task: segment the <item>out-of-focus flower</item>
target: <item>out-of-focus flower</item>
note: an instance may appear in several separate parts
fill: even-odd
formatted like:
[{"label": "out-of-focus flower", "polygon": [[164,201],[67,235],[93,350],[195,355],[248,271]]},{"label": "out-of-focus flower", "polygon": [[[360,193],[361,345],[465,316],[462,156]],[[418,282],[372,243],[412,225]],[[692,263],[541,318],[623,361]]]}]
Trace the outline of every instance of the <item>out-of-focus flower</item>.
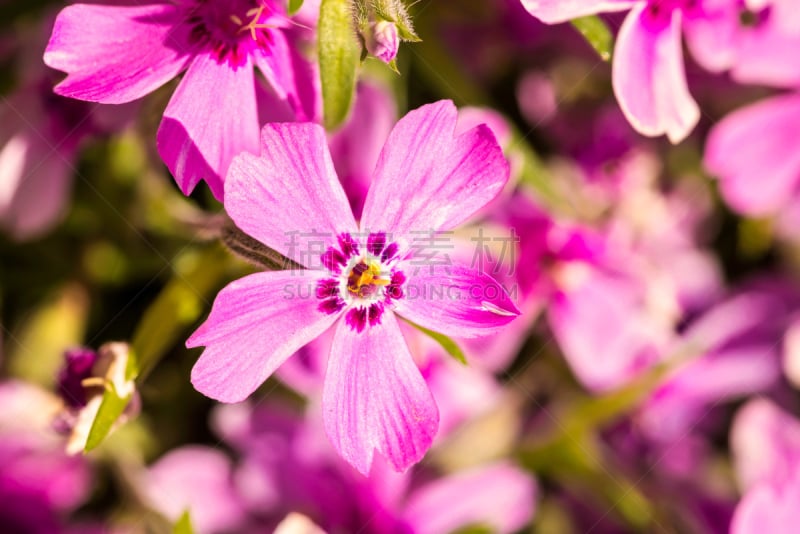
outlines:
[{"label": "out-of-focus flower", "polygon": [[[129,102],[143,97],[186,70],[166,109],[158,134],[158,150],[184,193],[189,194],[200,180],[205,180],[218,200],[223,198],[223,179],[233,157],[243,151],[257,152],[260,123],[259,106],[265,101],[272,107],[287,109],[287,116],[302,120],[313,120],[317,114],[317,87],[313,65],[298,53],[294,42],[293,21],[285,14],[284,3],[274,0],[183,0],[179,2],[136,3],[116,5],[75,4],[64,8],[58,16],[44,58],[46,65],[68,73],[67,78],[55,88],[56,93],[78,99],[109,104]],[[269,84],[269,91],[256,79],[257,68]]]},{"label": "out-of-focus flower", "polygon": [[119,398],[131,397],[129,402],[120,418],[114,423],[114,429],[139,413],[140,405],[134,382],[125,378],[130,348],[126,343],[112,342],[102,345],[97,353],[87,348],[72,349],[65,352],[65,364],[59,374],[58,381],[59,392],[64,403],[64,408],[54,420],[54,428],[61,433],[69,436],[65,450],[70,454],[76,454],[84,450],[91,429],[103,399],[103,393],[106,387],[113,387]]},{"label": "out-of-focus flower", "polygon": [[782,339],[790,321],[800,308],[800,296],[790,284],[772,281],[768,283],[754,283],[741,289],[738,293],[719,303],[691,322],[683,333],[678,344],[683,346],[690,360],[676,369],[653,394],[637,416],[639,426],[650,438],[667,442],[678,439],[685,435],[705,417],[711,415],[713,406],[745,396],[766,391],[778,384],[781,376]]},{"label": "out-of-focus flower", "polygon": [[[216,429],[243,459],[231,474],[229,461],[222,461],[222,453],[203,450],[203,454],[218,457],[213,463],[214,478],[189,472],[205,469],[204,462],[171,462],[170,477],[146,477],[148,494],[172,493],[169,499],[151,501],[154,507],[163,512],[179,508],[171,503],[180,502],[194,519],[208,501],[197,493],[223,495],[224,508],[235,494],[246,512],[245,520],[227,528],[245,532],[268,530],[286,522],[287,513],[301,511],[305,522],[316,525],[325,532],[361,532],[365,533],[410,532],[429,534],[445,534],[470,526],[490,528],[492,532],[507,533],[516,531],[530,520],[535,510],[537,489],[534,479],[508,463],[500,462],[433,478],[426,471],[392,472],[382,460],[373,464],[368,479],[359,475],[332,450],[315,418],[305,420],[289,410],[276,405],[264,404],[256,409],[244,404],[219,407],[214,415]],[[174,481],[203,478],[209,483],[204,489],[192,488]],[[218,523],[215,528],[197,520],[198,532],[218,532],[226,527]],[[198,448],[189,447],[171,453],[165,459],[180,455],[189,461],[189,452]],[[164,476],[162,459],[152,469]]]},{"label": "out-of-focus flower", "polygon": [[[706,46],[697,48],[693,53],[699,62],[711,70],[721,70],[727,66],[731,69],[731,75],[735,80],[745,83],[755,83],[778,87],[797,87],[800,82],[800,69],[794,52],[800,45],[800,19],[797,15],[797,4],[792,0],[727,0],[728,15],[720,18],[721,25],[714,28],[709,27],[702,37]],[[720,6],[726,6],[726,0],[717,0]]]},{"label": "out-of-focus flower", "polygon": [[0,523],[4,532],[22,532],[34,534],[51,534],[65,531],[62,517],[88,499],[90,487],[89,468],[84,458],[66,456],[62,439],[50,427],[52,418],[59,408],[58,400],[32,386],[18,382],[0,383],[0,398],[3,408],[0,418]]},{"label": "out-of-focus flower", "polygon": [[43,29],[38,25],[35,32],[20,32],[19,61],[26,67],[19,70],[16,88],[9,94],[0,98],[0,227],[16,240],[30,240],[41,236],[57,225],[65,214],[71,195],[71,186],[79,150],[88,138],[120,129],[132,116],[133,107],[124,106],[116,110],[113,117],[96,111],[91,105],[52,94],[53,72],[47,69],[30,50],[43,50],[44,44],[39,33]]},{"label": "out-of-focus flower", "polygon": [[[733,112],[725,118],[710,131],[705,151],[705,165],[719,180],[723,197],[730,206],[738,212],[749,216],[784,215],[795,210],[800,201],[800,157],[796,141],[800,135],[800,93],[791,93],[764,100]],[[797,235],[797,229],[783,223],[782,230],[789,235]]]},{"label": "out-of-focus flower", "polygon": [[[492,333],[519,314],[505,290],[491,277],[461,265],[441,265],[429,258],[423,237],[458,226],[497,195],[508,181],[508,165],[490,130],[482,125],[456,136],[457,109],[451,102],[443,101],[414,110],[396,124],[383,148],[358,226],[333,169],[323,129],[315,124],[270,124],[263,129],[261,157],[243,154],[234,161],[226,182],[226,210],[241,229],[306,269],[260,273],[235,281],[218,294],[208,320],[187,340],[188,347],[207,347],[191,373],[194,386],[208,396],[228,403],[244,400],[294,352],[336,324],[323,394],[325,428],[336,449],[363,474],[368,472],[376,449],[399,471],[420,459],[431,444],[438,422],[438,411],[400,332],[395,314],[453,337],[475,337]],[[253,338],[269,338],[271,349],[254,347]]]},{"label": "out-of-focus flower", "polygon": [[778,0],[763,2],[746,2],[739,0],[592,0],[576,2],[566,2],[559,0],[521,0],[523,4],[532,15],[549,24],[558,23],[590,14],[631,10],[620,28],[615,45],[612,80],[615,94],[623,112],[635,129],[644,135],[653,136],[664,134],[674,143],[680,142],[689,134],[700,119],[700,110],[689,92],[684,70],[681,38],[684,33],[692,53],[705,68],[715,72],[734,68],[734,75],[746,81],[770,81],[781,82],[778,65],[785,63],[790,72],[800,73],[800,69],[793,68],[786,54],[796,48],[800,34],[794,24],[780,22],[781,17],[792,9],[787,7],[791,0]]},{"label": "out-of-focus flower", "polygon": [[777,533],[790,532],[799,519],[797,503],[800,498],[800,421],[767,399],[754,399],[741,408],[734,421],[731,432],[731,446],[743,497],[736,510],[730,531],[737,534]]},{"label": "out-of-focus flower", "polygon": [[659,308],[655,295],[648,291],[647,279],[629,268],[630,262],[614,260],[631,256],[619,254],[601,233],[580,225],[555,222],[522,193],[509,204],[507,224],[519,233],[521,241],[518,278],[521,290],[534,292],[546,302],[547,319],[557,341],[578,379],[592,391],[606,391],[625,383],[657,361],[670,340],[674,318],[671,313],[664,314]]},{"label": "out-of-focus flower", "polygon": [[165,517],[173,522],[177,521],[185,512],[189,510],[192,526],[197,533],[231,532],[242,526],[245,519],[245,510],[239,495],[235,491],[233,481],[233,462],[221,451],[210,447],[200,446],[185,446],[168,452],[146,471],[139,485],[142,492],[151,507],[163,513]]}]

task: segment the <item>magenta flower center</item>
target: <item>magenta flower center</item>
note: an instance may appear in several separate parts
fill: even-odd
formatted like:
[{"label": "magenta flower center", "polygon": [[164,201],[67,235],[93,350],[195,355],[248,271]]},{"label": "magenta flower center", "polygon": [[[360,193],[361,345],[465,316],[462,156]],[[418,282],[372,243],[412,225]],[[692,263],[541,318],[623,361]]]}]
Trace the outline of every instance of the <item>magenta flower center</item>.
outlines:
[{"label": "magenta flower center", "polygon": [[359,332],[363,331],[366,325],[379,325],[386,306],[404,296],[402,286],[406,279],[402,271],[397,269],[398,247],[396,243],[386,243],[386,235],[382,233],[370,233],[364,252],[350,234],[344,233],[338,237],[338,247],[332,245],[321,257],[321,261],[333,277],[318,281],[316,289],[316,296],[320,301],[319,310],[328,314],[334,314],[346,309],[345,320],[350,327]]},{"label": "magenta flower center", "polygon": [[191,27],[190,38],[193,43],[208,50],[220,63],[227,62],[234,67],[242,66],[249,56],[258,53],[269,53],[273,40],[272,33],[287,25],[287,20],[278,9],[278,5],[268,0],[194,0],[186,16],[186,23]]},{"label": "magenta flower center", "polygon": [[649,0],[647,8],[644,14],[645,21],[654,29],[660,29],[670,24],[674,10],[680,10],[687,12],[691,11],[698,8],[700,0]]}]

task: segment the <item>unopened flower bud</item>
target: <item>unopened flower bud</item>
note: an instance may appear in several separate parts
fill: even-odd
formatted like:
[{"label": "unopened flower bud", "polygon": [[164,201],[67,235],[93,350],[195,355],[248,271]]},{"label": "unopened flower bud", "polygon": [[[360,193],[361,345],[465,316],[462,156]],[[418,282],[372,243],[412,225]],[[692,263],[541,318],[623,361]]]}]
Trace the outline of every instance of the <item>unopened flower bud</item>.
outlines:
[{"label": "unopened flower bud", "polygon": [[394,60],[397,54],[399,46],[399,38],[397,26],[392,22],[384,20],[380,20],[370,24],[370,31],[365,40],[368,51],[373,56],[388,64]]}]

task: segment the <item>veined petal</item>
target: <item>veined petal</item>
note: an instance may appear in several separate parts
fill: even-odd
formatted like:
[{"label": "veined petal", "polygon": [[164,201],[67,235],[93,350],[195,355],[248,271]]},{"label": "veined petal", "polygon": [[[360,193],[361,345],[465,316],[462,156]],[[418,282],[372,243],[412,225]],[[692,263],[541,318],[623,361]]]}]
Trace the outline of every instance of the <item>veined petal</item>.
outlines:
[{"label": "veined petal", "polygon": [[421,459],[431,444],[437,429],[439,417],[436,405],[430,392],[413,360],[393,313],[387,310],[381,323],[358,333],[341,320],[336,328],[323,391],[323,417],[326,431],[334,447],[344,458],[364,475],[369,473],[375,450],[379,452],[400,472]]},{"label": "veined petal", "polygon": [[463,222],[498,195],[509,179],[509,166],[491,130],[483,124],[456,137],[457,110],[451,101],[442,101],[423,106],[409,113],[397,123],[383,147],[365,203],[361,224],[363,228],[384,231],[396,237],[407,235],[413,230],[425,231],[448,230]]},{"label": "veined petal", "polygon": [[226,191],[225,208],[240,229],[287,257],[310,268],[322,268],[320,255],[337,242],[337,236],[344,231],[356,235],[357,227],[344,192],[335,172],[327,146],[325,132],[321,126],[308,123],[273,123],[265,126],[261,135],[261,156],[244,153],[236,157],[230,167],[225,186]]},{"label": "veined petal", "polygon": [[129,102],[148,94],[174,77],[184,68],[190,58],[190,54],[186,30],[180,23],[179,7],[166,3],[139,6],[115,6],[76,4],[64,8],[57,17],[50,41],[44,54],[44,62],[50,67],[66,72],[69,76],[54,89],[58,94],[83,100],[113,104]]},{"label": "veined petal", "polygon": [[635,4],[637,0],[521,0],[523,6],[531,15],[548,24],[552,24],[564,22],[580,17],[599,13],[620,11],[628,9]]},{"label": "veined petal", "polygon": [[535,506],[536,484],[532,477],[508,464],[501,463],[471,470],[440,478],[415,490],[409,499],[403,514],[417,534],[447,534],[472,525],[489,526],[492,533],[505,534],[518,531],[532,518]]},{"label": "veined petal", "polygon": [[671,142],[677,143],[684,139],[699,121],[700,113],[698,106],[689,93],[684,69],[681,40],[681,10],[674,10],[670,22],[662,26],[649,19],[646,10],[648,5],[644,3],[635,7],[626,18],[617,37],[612,72],[612,80],[615,94],[625,116],[637,131],[648,136],[667,135]]},{"label": "veined petal", "polygon": [[262,383],[292,354],[319,335],[335,321],[337,315],[324,313],[318,310],[319,301],[315,295],[316,282],[326,273],[310,271],[274,271],[253,274],[232,282],[217,295],[209,317],[186,342],[187,347],[206,346],[205,350],[192,370],[191,380],[196,389],[205,395],[223,402],[238,402],[244,400]]},{"label": "veined petal", "polygon": [[726,117],[710,131],[705,152],[705,166],[719,178],[723,196],[734,209],[749,215],[763,215],[775,212],[790,202],[800,181],[800,153],[797,149],[797,140],[800,136],[800,94],[792,94],[768,99],[734,112]]},{"label": "veined petal", "polygon": [[445,265],[435,265],[422,261],[418,263],[412,258],[399,267],[409,279],[403,287],[404,297],[396,301],[397,313],[415,323],[450,336],[469,338],[489,335],[521,314],[504,288],[490,276],[459,264]]},{"label": "veined petal", "polygon": [[226,62],[220,63],[209,55],[203,54],[195,59],[169,102],[157,135],[158,151],[178,183],[184,194],[189,194],[201,179],[206,181],[217,199],[223,200],[223,180],[234,156],[245,151],[254,153],[258,151],[259,128],[253,67],[248,63],[234,69]]}]

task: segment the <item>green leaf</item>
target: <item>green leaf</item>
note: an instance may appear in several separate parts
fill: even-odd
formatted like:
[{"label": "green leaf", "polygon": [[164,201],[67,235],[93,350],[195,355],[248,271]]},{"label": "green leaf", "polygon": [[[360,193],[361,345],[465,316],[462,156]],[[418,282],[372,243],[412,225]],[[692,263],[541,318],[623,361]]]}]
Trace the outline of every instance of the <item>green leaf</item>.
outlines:
[{"label": "green leaf", "polygon": [[289,15],[292,15],[299,11],[303,4],[303,0],[288,0],[288,4],[287,11]]},{"label": "green leaf", "polygon": [[609,61],[612,55],[613,41],[613,37],[608,27],[603,20],[593,15],[574,19],[570,22],[576,29],[595,50],[603,61]]},{"label": "green leaf", "polygon": [[343,123],[347,116],[353,99],[357,71],[362,47],[356,36],[353,24],[353,14],[351,2],[347,0],[322,0],[318,26],[318,43],[320,72],[322,87],[324,118],[325,127],[329,130],[333,130]]},{"label": "green leaf", "polygon": [[91,427],[84,450],[86,453],[98,447],[110,432],[114,424],[122,414],[131,399],[131,394],[123,398],[119,396],[113,384],[114,383],[108,382],[99,408]]},{"label": "green leaf", "polygon": [[440,344],[443,349],[452,357],[464,365],[468,364],[465,354],[463,351],[452,339],[445,335],[428,329],[414,323],[407,321],[410,325],[427,335]]},{"label": "green leaf", "polygon": [[191,521],[189,510],[185,510],[173,527],[172,534],[194,534],[194,532]]}]

